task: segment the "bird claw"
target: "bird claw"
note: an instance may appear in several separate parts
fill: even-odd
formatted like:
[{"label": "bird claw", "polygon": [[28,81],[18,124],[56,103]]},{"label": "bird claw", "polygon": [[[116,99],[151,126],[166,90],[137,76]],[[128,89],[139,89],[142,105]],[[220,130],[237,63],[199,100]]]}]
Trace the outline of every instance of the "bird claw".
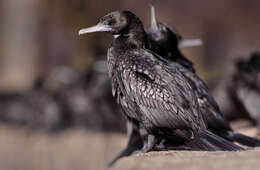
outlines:
[{"label": "bird claw", "polygon": [[148,135],[147,140],[146,142],[145,140],[143,147],[139,150],[133,152],[133,155],[136,154],[146,153],[150,151],[154,148],[156,142],[154,141],[156,141],[154,136],[152,135]]},{"label": "bird claw", "polygon": [[165,144],[164,145],[165,141],[164,139],[162,140],[160,141],[162,142],[158,143],[160,144],[155,146],[155,150],[162,151],[163,150],[167,150]]},{"label": "bird claw", "polygon": [[140,150],[134,151],[132,155],[134,155],[146,153],[150,151],[151,149],[148,148],[147,144],[144,144],[144,145]]}]

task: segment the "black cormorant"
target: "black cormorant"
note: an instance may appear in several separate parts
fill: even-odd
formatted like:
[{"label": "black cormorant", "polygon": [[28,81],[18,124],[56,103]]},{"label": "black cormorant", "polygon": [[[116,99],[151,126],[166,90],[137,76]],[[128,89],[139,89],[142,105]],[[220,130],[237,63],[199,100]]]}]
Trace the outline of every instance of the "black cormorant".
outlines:
[{"label": "black cormorant", "polygon": [[[231,141],[235,141],[248,146],[259,146],[260,142],[258,139],[252,138],[238,133],[233,131],[228,122],[225,121],[219,108],[216,102],[210,92],[206,84],[194,73],[195,71],[193,67],[192,62],[183,56],[179,49],[180,43],[185,44],[189,44],[190,46],[199,45],[201,44],[201,41],[197,39],[198,40],[186,41],[187,43],[182,43],[183,41],[179,33],[164,23],[157,23],[155,17],[154,9],[152,6],[151,11],[151,27],[147,30],[148,35],[149,49],[157,53],[170,61],[178,63],[185,67],[182,71],[186,77],[193,85],[200,106],[201,111],[208,126],[210,130],[219,135]],[[140,146],[140,141],[138,133],[134,129],[130,131],[134,133],[129,135],[130,137],[128,145],[121,153],[116,159],[128,155]]]},{"label": "black cormorant", "polygon": [[[163,57],[166,55],[168,57],[164,57],[169,60],[168,61],[180,63],[185,68],[181,70],[184,75],[189,81],[193,86],[193,91],[194,89],[200,108],[201,112],[206,124],[211,131],[231,141],[235,141],[243,145],[249,146],[253,147],[260,146],[260,140],[244,135],[234,131],[231,127],[229,123],[225,120],[216,102],[207,86],[203,81],[194,71],[193,65],[188,59],[183,56],[178,47],[178,43],[180,39],[180,35],[166,24],[158,23],[156,21],[153,7],[151,7],[152,15],[151,22],[151,26],[148,30],[147,34],[149,38],[149,41],[151,45],[149,48],[157,53]],[[153,44],[156,44],[154,48]]]},{"label": "black cormorant", "polygon": [[242,150],[244,149],[214,134],[208,130],[201,115],[198,102],[195,94],[192,90],[193,86],[181,71],[185,68],[177,63],[169,63],[154,53],[146,49],[147,45],[147,38],[142,23],[137,16],[129,11],[116,11],[108,14],[100,19],[100,22],[95,26],[80,30],[79,34],[94,32],[109,32],[117,36],[112,42],[108,50],[108,70],[112,83],[112,92],[118,102],[122,107],[125,116],[133,125],[146,132],[141,134],[144,141],[143,146],[140,152],[144,153],[152,150],[155,146],[157,142],[165,138],[170,139],[176,144],[185,145],[185,147],[203,148],[206,150]]},{"label": "black cormorant", "polygon": [[[175,29],[171,28],[164,23],[157,23],[155,19],[155,14],[153,6],[151,5],[151,26],[152,27],[147,30],[148,34],[148,44],[147,48],[148,48],[154,52],[159,54],[165,58],[170,60],[171,61],[175,61],[194,72],[193,64],[189,60],[184,57],[183,57],[178,48],[197,46],[198,46],[202,45],[202,41],[198,39],[183,39],[181,36]],[[137,128],[132,128],[134,127],[134,125],[126,126],[134,129],[127,130],[132,134],[128,134],[129,138],[128,145],[111,163],[112,164],[118,159],[121,157],[130,155],[133,152],[139,148],[140,148],[140,137],[139,133],[136,132]],[[173,55],[178,57],[172,58]],[[157,29],[159,30],[161,31],[157,31]],[[170,42],[172,43],[167,43]]]},{"label": "black cormorant", "polygon": [[111,84],[107,75],[106,62],[100,61],[96,61],[90,69],[86,72],[79,72],[71,67],[63,66],[59,66],[55,67],[55,68],[44,82],[44,87],[41,87],[47,92],[51,94],[60,103],[62,108],[66,108],[66,112],[68,113],[70,117],[71,125],[75,127],[85,127],[92,130],[111,132],[112,131],[120,132],[124,132],[126,127],[124,119],[120,112],[120,108],[117,104],[113,99],[111,92]]},{"label": "black cormorant", "polygon": [[233,77],[233,90],[236,98],[239,103],[244,107],[246,111],[257,126],[258,130],[258,134],[260,134],[260,54],[258,53],[253,53],[247,61],[242,59],[237,62],[236,65],[236,71]]},{"label": "black cormorant", "polygon": [[41,88],[42,84],[42,80],[36,82],[33,88],[25,91],[19,92],[5,93],[7,94],[1,93],[0,96],[0,105],[1,111],[0,118],[1,122],[7,123],[13,125],[21,125],[26,126],[32,129],[41,129],[46,130],[49,132],[56,132],[62,129],[66,126],[65,119],[66,112],[59,102],[52,96],[47,92]]}]

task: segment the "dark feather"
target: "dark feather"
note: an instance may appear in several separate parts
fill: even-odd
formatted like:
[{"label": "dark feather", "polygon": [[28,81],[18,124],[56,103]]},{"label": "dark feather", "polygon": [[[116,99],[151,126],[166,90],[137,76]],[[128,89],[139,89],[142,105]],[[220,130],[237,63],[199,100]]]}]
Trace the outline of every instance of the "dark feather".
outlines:
[{"label": "dark feather", "polygon": [[[121,93],[128,97],[127,104],[129,106],[134,104],[138,107],[139,115],[133,115],[133,112],[128,112],[127,116],[143,122],[145,127],[151,130],[149,126],[158,127],[162,127],[174,129],[189,129],[194,130],[195,134],[200,129],[206,128],[205,127],[198,111],[196,100],[190,85],[182,74],[177,70],[183,66],[176,64],[175,70],[172,66],[168,66],[157,60],[155,56],[148,52],[142,49],[128,51],[127,56],[121,55],[118,65],[120,71],[115,75],[121,84],[120,89]],[[126,105],[125,101],[123,97],[121,97],[120,102],[121,105]]]}]

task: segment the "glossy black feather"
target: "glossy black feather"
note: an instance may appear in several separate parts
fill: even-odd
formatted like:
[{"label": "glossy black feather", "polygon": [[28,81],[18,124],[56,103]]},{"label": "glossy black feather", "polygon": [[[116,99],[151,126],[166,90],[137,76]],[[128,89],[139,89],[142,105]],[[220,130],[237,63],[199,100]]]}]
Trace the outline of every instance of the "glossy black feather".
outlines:
[{"label": "glossy black feather", "polygon": [[[197,144],[204,143],[210,143],[203,149],[208,150],[219,148],[215,150],[243,150],[243,149],[208,131],[201,113],[197,97],[193,89],[194,85],[183,72],[185,68],[181,65],[177,63],[169,62],[147,49],[148,45],[145,31],[141,22],[134,14],[128,11],[115,11],[101,18],[97,28],[104,27],[112,33],[118,35],[111,44],[108,50],[108,68],[109,76],[112,81],[112,92],[117,101],[121,106],[124,114],[128,121],[132,123],[139,130],[145,132],[140,134],[143,139],[143,147],[139,152],[148,152],[155,149],[158,142],[163,143],[164,139],[171,139],[173,145],[185,145],[190,142],[195,140]],[[107,17],[108,21],[112,19],[117,22],[112,25],[108,26],[103,23]],[[86,32],[94,29],[93,28],[84,30]],[[130,147],[129,145],[125,151]]]},{"label": "glossy black feather", "polygon": [[150,53],[143,49],[132,49],[118,56],[116,64],[118,66],[113,75],[119,84],[119,88],[117,94],[123,94],[123,96],[115,96],[119,99],[119,103],[124,107],[130,108],[130,112],[127,109],[126,116],[139,121],[148,130],[152,132],[155,131],[156,127],[160,127],[185,130],[187,129],[192,130],[196,133],[205,127],[198,111],[196,98],[195,98],[191,87],[184,76],[177,70],[181,65],[176,64],[176,68],[165,64],[156,59],[153,54]]},{"label": "glossy black feather", "polygon": [[[213,97],[210,91],[207,86],[201,78],[196,74],[192,65],[186,65],[190,62],[184,62],[185,60],[190,61],[183,56],[178,48],[178,44],[180,39],[178,33],[165,24],[158,23],[158,26],[164,28],[156,31],[149,29],[148,33],[149,41],[151,41],[149,48],[160,55],[166,59],[170,62],[174,63],[176,62],[180,64],[184,67],[181,71],[186,78],[187,78],[193,89],[200,107],[200,111],[204,119],[206,124],[211,131],[231,141],[235,141],[240,142],[241,140],[237,141],[235,137],[233,137],[234,133],[229,123],[224,119],[223,115],[220,110],[217,103]],[[248,143],[247,146],[253,146],[251,145],[259,146],[260,144],[256,145],[254,144],[256,143],[254,138],[250,138],[252,139],[252,143]],[[246,142],[240,143],[246,146]],[[249,141],[250,136],[245,141]],[[157,49],[160,47],[160,50]]]}]

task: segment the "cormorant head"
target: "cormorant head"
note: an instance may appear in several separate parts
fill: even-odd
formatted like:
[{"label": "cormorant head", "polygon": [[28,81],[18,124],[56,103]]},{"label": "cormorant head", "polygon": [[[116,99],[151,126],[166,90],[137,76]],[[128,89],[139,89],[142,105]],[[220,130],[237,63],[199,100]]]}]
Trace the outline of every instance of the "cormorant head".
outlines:
[{"label": "cormorant head", "polygon": [[260,70],[260,54],[256,52],[257,53],[253,53],[250,57],[250,61],[249,61],[252,67],[257,70]]},{"label": "cormorant head", "polygon": [[126,34],[134,29],[143,29],[143,25],[142,24],[138,17],[136,15],[129,11],[114,11],[116,12],[112,12],[102,17],[97,25],[87,28],[79,30],[79,35],[87,33],[96,32],[110,32],[113,34],[122,34],[126,33]]},{"label": "cormorant head", "polygon": [[154,6],[150,5],[151,7],[151,25],[147,32],[149,40],[153,42],[150,43],[155,43],[161,48],[165,50],[174,50],[179,47],[180,48],[187,47],[198,46],[202,45],[202,41],[199,39],[182,39],[181,35],[179,34],[175,28],[171,27],[165,23],[158,22],[156,21],[155,12]]},{"label": "cormorant head", "polygon": [[148,36],[150,41],[156,42],[160,47],[165,49],[174,47],[175,46],[177,47],[179,42],[182,38],[178,32],[177,31],[166,24],[164,23],[157,22],[156,19],[154,6],[151,5],[151,24],[148,30],[147,31]]}]

